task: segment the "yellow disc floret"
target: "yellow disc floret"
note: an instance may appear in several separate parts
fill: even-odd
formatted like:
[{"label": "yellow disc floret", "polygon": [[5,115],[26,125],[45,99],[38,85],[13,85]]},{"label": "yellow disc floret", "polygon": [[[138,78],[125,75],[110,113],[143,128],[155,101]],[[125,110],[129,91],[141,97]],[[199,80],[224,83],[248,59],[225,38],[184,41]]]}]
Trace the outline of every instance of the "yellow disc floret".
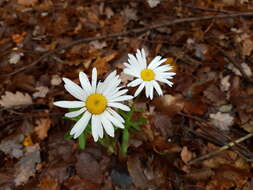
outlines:
[{"label": "yellow disc floret", "polygon": [[86,101],[86,107],[88,111],[92,114],[101,114],[106,109],[107,105],[107,100],[102,94],[96,93],[94,93],[89,96],[88,97]]},{"label": "yellow disc floret", "polygon": [[153,70],[149,69],[143,69],[141,72],[141,76],[142,80],[147,81],[149,81],[154,80],[155,76],[155,74]]}]

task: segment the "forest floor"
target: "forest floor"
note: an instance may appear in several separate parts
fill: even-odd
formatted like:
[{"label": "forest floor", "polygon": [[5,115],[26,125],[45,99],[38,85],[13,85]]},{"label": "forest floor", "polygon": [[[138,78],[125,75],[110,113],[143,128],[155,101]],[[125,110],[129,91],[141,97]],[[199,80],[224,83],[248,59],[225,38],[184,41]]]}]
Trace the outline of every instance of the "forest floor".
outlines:
[{"label": "forest floor", "polygon": [[[0,160],[0,190],[114,190],[136,190],[140,189],[155,190],[179,189],[184,190],[249,190],[253,189],[253,75],[253,2],[248,0],[162,0],[137,0],[133,1],[127,0],[0,0]],[[149,60],[158,55],[167,58],[176,73],[172,87],[161,84],[164,94],[160,98],[156,93],[154,100],[148,100],[143,92],[135,100],[135,107],[145,110],[141,115],[148,121],[139,126],[140,130],[131,130],[127,156],[122,156],[117,148],[113,151],[95,142],[89,137],[85,149],[81,151],[76,140],[63,138],[75,122],[63,119],[66,110],[54,106],[53,102],[59,100],[72,100],[64,88],[62,77],[67,77],[79,84],[78,73],[83,70],[90,78],[92,68],[97,67],[99,77],[102,81],[109,72],[116,70],[122,78],[123,84],[127,84],[131,79],[121,73],[128,54],[142,48],[146,50]],[[135,88],[131,88],[128,94],[134,94]]]}]

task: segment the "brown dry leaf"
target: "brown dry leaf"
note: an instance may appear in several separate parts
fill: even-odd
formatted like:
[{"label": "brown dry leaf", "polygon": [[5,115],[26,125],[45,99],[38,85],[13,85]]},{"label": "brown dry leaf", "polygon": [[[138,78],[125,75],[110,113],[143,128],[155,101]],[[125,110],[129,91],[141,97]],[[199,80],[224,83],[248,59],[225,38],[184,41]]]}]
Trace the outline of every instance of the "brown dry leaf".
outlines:
[{"label": "brown dry leaf", "polygon": [[[253,174],[247,170],[243,169],[236,168],[230,165],[226,164],[225,164],[216,169],[216,170],[215,174],[213,178],[217,180],[218,182],[216,189],[218,187],[222,189],[230,189],[233,187],[240,187],[246,183],[248,178],[252,178],[253,176]],[[239,189],[241,188],[237,188],[235,189]]]},{"label": "brown dry leaf", "polygon": [[241,66],[245,74],[249,77],[253,76],[252,75],[252,72],[250,67],[247,65],[249,64],[243,63],[242,62]]},{"label": "brown dry leaf", "polygon": [[17,0],[18,4],[25,6],[33,6],[39,1],[37,0]]},{"label": "brown dry leaf", "polygon": [[104,57],[98,57],[94,63],[93,62],[93,66],[97,68],[98,72],[98,75],[102,75],[108,73],[110,69],[109,63],[107,62],[109,62],[115,58],[118,54],[117,52],[114,52]]},{"label": "brown dry leaf", "polygon": [[234,117],[233,117],[230,115],[231,114],[218,112],[214,114],[210,114],[209,116],[211,120],[211,123],[216,127],[223,131],[225,131],[229,130],[229,127],[233,125],[234,121]]},{"label": "brown dry leaf", "polygon": [[45,86],[39,86],[37,87],[36,88],[37,92],[33,93],[33,97],[36,98],[40,97],[41,98],[47,97],[46,96],[49,91],[49,88]]},{"label": "brown dry leaf", "polygon": [[46,118],[44,119],[40,119],[36,121],[37,126],[34,131],[35,131],[35,132],[40,140],[44,140],[48,135],[48,131],[50,128],[52,121],[50,119]]},{"label": "brown dry leaf", "polygon": [[152,142],[153,148],[153,150],[157,153],[161,155],[172,153],[179,153],[181,151],[181,147],[178,145],[174,143],[170,143],[165,140],[164,138],[160,137],[156,137],[156,139]]},{"label": "brown dry leaf", "polygon": [[246,56],[250,56],[250,55],[253,50],[253,40],[251,38],[247,38],[247,39],[243,41],[242,50],[242,54]]},{"label": "brown dry leaf", "polygon": [[18,44],[22,42],[24,39],[26,35],[26,32],[22,32],[21,34],[14,34],[11,36],[14,43]]},{"label": "brown dry leaf", "polygon": [[80,190],[78,189],[83,190],[101,190],[101,187],[98,185],[86,179],[81,178],[78,176],[74,176],[72,177],[71,177],[64,181],[64,187],[65,187],[70,190]]},{"label": "brown dry leaf", "polygon": [[196,98],[189,100],[185,100],[184,105],[184,112],[192,114],[196,114],[201,115],[205,114],[207,110],[207,106],[198,99]]},{"label": "brown dry leaf", "polygon": [[1,151],[8,155],[12,158],[19,158],[23,156],[23,146],[21,144],[24,138],[24,136],[22,135],[18,135],[14,136],[8,137],[2,140],[0,144],[0,151]]},{"label": "brown dry leaf", "polygon": [[148,189],[149,185],[148,180],[145,176],[144,173],[144,169],[142,167],[140,159],[138,157],[130,156],[127,161],[127,165],[129,173],[132,178],[133,182],[134,182],[135,186],[141,189]]},{"label": "brown dry leaf", "polygon": [[223,91],[228,91],[231,85],[230,80],[230,75],[228,75],[224,77],[221,79],[220,89]]},{"label": "brown dry leaf", "polygon": [[102,183],[102,176],[103,178],[101,166],[99,164],[93,156],[87,153],[83,152],[78,155],[76,165],[76,171],[78,176],[80,176],[80,177],[95,183],[100,184]]},{"label": "brown dry leaf", "polygon": [[157,6],[158,6],[158,5],[160,2],[160,0],[147,0],[147,2],[151,8],[153,8]]},{"label": "brown dry leaf", "polygon": [[60,185],[58,181],[54,179],[49,176],[44,176],[41,180],[39,185],[38,185],[40,189],[41,190],[60,190]]},{"label": "brown dry leaf", "polygon": [[36,144],[33,146],[26,147],[27,150],[25,156],[22,157],[15,165],[15,170],[16,168],[15,175],[15,179],[14,181],[16,186],[18,186],[22,184],[24,184],[28,181],[30,177],[34,176],[36,171],[36,165],[41,162],[40,153],[40,148],[38,144]]},{"label": "brown dry leaf", "polygon": [[61,84],[62,80],[60,76],[58,75],[52,75],[51,81],[50,82],[52,86],[57,86]]},{"label": "brown dry leaf", "polygon": [[7,91],[6,90],[5,95],[1,96],[0,103],[0,105],[6,108],[12,107],[13,106],[28,105],[33,103],[32,99],[30,95],[26,93],[27,94],[24,94],[20,92],[19,91],[14,94],[14,93]]},{"label": "brown dry leaf", "polygon": [[20,60],[23,55],[24,57],[24,54],[22,53],[14,52],[13,54],[12,52],[9,58],[9,63],[12,64],[17,64]]},{"label": "brown dry leaf", "polygon": [[206,180],[215,174],[214,171],[209,168],[202,168],[204,169],[190,170],[192,171],[188,173],[186,177],[192,180],[198,181],[201,180]]},{"label": "brown dry leaf", "polygon": [[157,98],[154,102],[157,109],[162,112],[166,113],[169,117],[173,117],[173,116],[181,111],[184,107],[185,102],[181,96],[182,95],[174,95],[176,96],[168,95],[164,95],[164,96]]},{"label": "brown dry leaf", "polygon": [[114,16],[111,20],[112,26],[111,24],[111,28],[112,32],[119,33],[117,32],[122,32],[124,29],[124,21],[123,17],[119,16]]},{"label": "brown dry leaf", "polygon": [[132,20],[136,21],[138,19],[137,14],[137,13],[136,9],[132,9],[132,8],[127,7],[122,11],[121,15],[122,13],[122,15],[126,20],[126,22],[130,22],[128,21]]},{"label": "brown dry leaf", "polygon": [[191,159],[195,156],[193,152],[192,154],[192,152],[188,150],[187,146],[184,146],[181,152],[181,158],[185,164],[186,163],[190,161],[191,160],[193,160]]},{"label": "brown dry leaf", "polygon": [[204,94],[207,99],[207,100],[211,101],[211,103],[218,106],[223,105],[226,103],[226,94],[219,89],[216,85],[213,84],[209,86],[204,92]]}]

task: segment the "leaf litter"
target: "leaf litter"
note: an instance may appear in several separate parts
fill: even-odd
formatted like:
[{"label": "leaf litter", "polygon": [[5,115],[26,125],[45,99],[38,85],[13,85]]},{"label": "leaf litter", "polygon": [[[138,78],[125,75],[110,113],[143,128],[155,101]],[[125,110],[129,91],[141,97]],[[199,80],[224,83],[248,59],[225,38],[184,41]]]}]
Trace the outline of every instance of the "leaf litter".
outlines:
[{"label": "leaf litter", "polygon": [[[1,140],[0,145],[0,189],[8,188],[53,190],[66,189],[137,189],[250,189],[252,185],[252,139],[245,140],[201,161],[191,162],[216,151],[232,142],[252,133],[252,119],[253,115],[252,102],[252,58],[253,54],[252,43],[252,24],[251,17],[235,17],[230,14],[250,12],[253,2],[249,1],[200,1],[185,2],[153,0],[120,2],[115,0],[109,1],[95,1],[55,2],[50,0],[42,1],[33,0],[29,1],[0,1],[0,80],[0,111]],[[177,75],[173,80],[174,86],[170,88],[162,86],[164,97],[155,96],[154,101],[147,101],[143,93],[135,99],[136,107],[144,108],[143,116],[147,117],[148,122],[140,126],[140,130],[131,132],[127,158],[122,158],[87,139],[87,150],[78,150],[78,144],[73,140],[62,138],[73,123],[62,119],[62,111],[52,106],[52,102],[63,98],[70,99],[63,89],[61,77],[66,77],[78,82],[78,74],[81,70],[89,75],[92,67],[97,67],[101,79],[114,70],[122,76],[124,86],[132,79],[122,74],[122,63],[127,62],[127,54],[143,47],[148,51],[148,59],[158,54],[169,59],[165,64],[172,64]],[[43,55],[65,45],[68,46],[73,40],[94,37],[94,40],[76,45],[40,59]],[[130,32],[129,33],[101,39],[100,36],[109,35],[116,32]],[[193,22],[189,21],[171,24],[175,19],[193,19],[197,19]],[[164,24],[168,26],[149,30],[150,26]],[[131,32],[131,29],[142,28],[142,32]],[[209,20],[203,20],[204,16],[213,17]],[[136,89],[129,89],[129,94],[133,94]],[[217,14],[229,19],[217,18]],[[29,123],[29,127],[25,127],[23,123]]]}]

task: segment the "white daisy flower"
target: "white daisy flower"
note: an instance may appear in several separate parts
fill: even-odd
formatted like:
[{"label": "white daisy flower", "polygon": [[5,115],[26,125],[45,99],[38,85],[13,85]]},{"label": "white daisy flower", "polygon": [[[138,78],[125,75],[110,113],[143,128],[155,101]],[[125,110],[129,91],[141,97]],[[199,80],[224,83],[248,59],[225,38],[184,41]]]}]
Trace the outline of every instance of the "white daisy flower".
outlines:
[{"label": "white daisy flower", "polygon": [[65,83],[64,87],[71,95],[78,99],[78,101],[60,101],[54,102],[54,105],[64,108],[80,108],[79,110],[71,112],[65,114],[66,117],[76,117],[83,113],[82,116],[74,126],[70,132],[75,138],[79,137],[85,129],[91,119],[91,125],[92,135],[95,141],[97,141],[99,137],[103,139],[103,128],[109,136],[114,137],[114,127],[124,128],[124,119],[115,111],[111,108],[118,108],[125,111],[130,111],[129,107],[119,102],[132,99],[133,97],[129,95],[124,94],[129,90],[119,87],[121,80],[117,74],[116,76],[116,71],[110,73],[104,81],[105,82],[97,82],[97,72],[96,68],[93,68],[92,73],[92,80],[90,84],[87,75],[82,72],[79,73],[79,78],[81,85],[81,87],[67,78],[62,78]]},{"label": "white daisy flower", "polygon": [[167,79],[172,79],[175,74],[176,76],[176,73],[172,72],[167,72],[172,69],[172,66],[167,65],[163,65],[161,66],[162,63],[166,62],[167,59],[160,57],[162,56],[156,56],[147,66],[147,63],[144,48],[140,51],[138,48],[136,55],[128,54],[129,60],[128,58],[128,63],[123,64],[127,67],[124,69],[124,73],[133,76],[137,78],[128,84],[127,86],[131,87],[135,87],[139,85],[134,95],[135,97],[140,94],[140,93],[143,89],[145,86],[145,91],[147,99],[148,98],[153,99],[153,93],[154,89],[156,90],[159,96],[163,95],[163,93],[159,84],[157,83],[160,82],[165,83],[172,87],[173,83]]}]

